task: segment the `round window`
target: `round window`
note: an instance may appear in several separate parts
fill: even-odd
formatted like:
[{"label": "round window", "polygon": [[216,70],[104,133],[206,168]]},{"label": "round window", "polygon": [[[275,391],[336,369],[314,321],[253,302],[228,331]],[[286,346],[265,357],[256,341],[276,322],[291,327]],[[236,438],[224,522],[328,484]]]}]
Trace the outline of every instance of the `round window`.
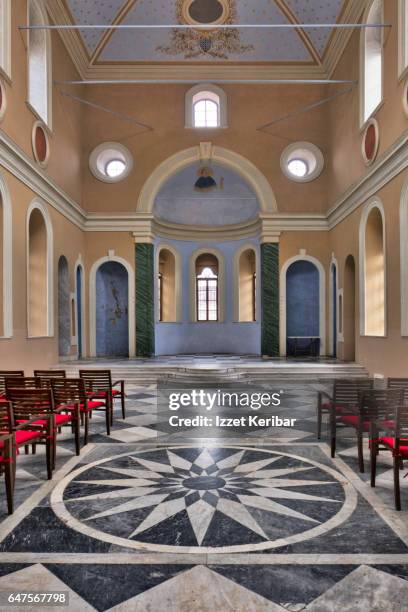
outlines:
[{"label": "round window", "polygon": [[304,142],[298,142],[290,145],[283,151],[281,158],[281,168],[286,177],[297,182],[308,182],[313,180],[321,174],[324,166],[324,160],[323,155],[319,148],[312,143]]},{"label": "round window", "polygon": [[129,150],[121,144],[112,142],[109,142],[101,144],[92,151],[89,161],[90,170],[95,177],[103,182],[112,183],[124,180],[131,172],[133,165],[133,159]]},{"label": "round window", "polygon": [[32,146],[34,157],[36,161],[41,167],[46,168],[48,161],[50,152],[49,141],[46,128],[42,121],[35,121],[32,131]]}]

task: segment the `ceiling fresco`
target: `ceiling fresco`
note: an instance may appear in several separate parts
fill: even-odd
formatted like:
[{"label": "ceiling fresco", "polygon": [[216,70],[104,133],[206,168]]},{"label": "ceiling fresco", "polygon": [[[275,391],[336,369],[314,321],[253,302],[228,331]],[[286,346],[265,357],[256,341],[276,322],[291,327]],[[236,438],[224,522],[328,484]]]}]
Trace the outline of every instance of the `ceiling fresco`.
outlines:
[{"label": "ceiling fresco", "polygon": [[89,25],[128,24],[165,24],[210,25],[208,29],[84,30],[79,33],[90,60],[95,64],[115,63],[126,64],[150,62],[174,62],[211,63],[228,61],[247,63],[266,62],[271,63],[320,64],[332,35],[332,29],[225,29],[211,30],[210,24],[235,24],[334,23],[341,20],[344,10],[353,0],[172,0],[171,0],[63,0],[72,23]]}]

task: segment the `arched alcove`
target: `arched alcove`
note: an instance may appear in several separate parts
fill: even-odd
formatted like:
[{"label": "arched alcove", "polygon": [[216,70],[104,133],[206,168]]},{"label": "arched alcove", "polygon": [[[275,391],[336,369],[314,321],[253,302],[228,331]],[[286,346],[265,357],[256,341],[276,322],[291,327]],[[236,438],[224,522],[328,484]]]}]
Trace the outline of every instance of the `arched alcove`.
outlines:
[{"label": "arched alcove", "polygon": [[75,278],[75,304],[76,308],[75,315],[75,320],[76,324],[75,326],[78,360],[83,357],[85,352],[84,339],[85,316],[84,313],[84,272],[81,264],[77,263],[76,265]]},{"label": "arched alcove", "polygon": [[5,181],[0,173],[0,278],[0,336],[7,337],[11,337],[13,333],[13,302],[12,279],[12,209],[10,195]]},{"label": "arched alcove", "polygon": [[250,322],[256,321],[256,254],[253,248],[246,249],[240,254],[238,264],[238,281],[239,285],[238,302],[238,320],[241,322]]},{"label": "arched alcove", "polygon": [[384,336],[386,332],[386,272],[385,249],[385,234],[384,211],[381,202],[375,200],[367,204],[363,212],[360,224],[360,318],[361,334],[369,336]]},{"label": "arched alcove", "polygon": [[330,294],[329,298],[330,306],[330,355],[337,358],[338,323],[338,277],[337,262],[333,259],[330,268]]},{"label": "arched alcove", "polygon": [[69,274],[68,262],[65,256],[62,255],[59,259],[58,264],[58,337],[59,357],[66,357],[70,354],[71,344],[71,312],[70,297]]},{"label": "arched alcove", "polygon": [[99,266],[96,275],[96,353],[98,357],[108,356],[125,357],[129,356],[129,339],[128,335],[129,325],[129,314],[128,305],[129,297],[128,288],[129,282],[127,269],[118,261],[108,261]]},{"label": "arched alcove", "polygon": [[27,218],[27,300],[28,322],[28,337],[53,336],[53,279],[52,260],[53,254],[52,229],[46,208],[39,202],[34,201],[29,208]]},{"label": "arched alcove", "polygon": [[181,300],[181,293],[182,289],[181,284],[180,256],[174,248],[166,245],[158,247],[157,258],[157,300],[156,317],[158,322],[175,322],[180,320]]},{"label": "arched alcove", "polygon": [[342,358],[346,361],[355,361],[356,320],[356,278],[355,261],[353,255],[348,255],[344,266],[343,297],[343,332],[344,342]]},{"label": "arched alcove", "polygon": [[[326,351],[325,286],[325,274],[324,267],[316,258],[306,255],[300,255],[288,260],[281,269],[280,292],[280,351],[282,356],[292,353],[301,354],[311,344],[311,351],[325,355]],[[320,345],[320,351],[317,350]]]}]

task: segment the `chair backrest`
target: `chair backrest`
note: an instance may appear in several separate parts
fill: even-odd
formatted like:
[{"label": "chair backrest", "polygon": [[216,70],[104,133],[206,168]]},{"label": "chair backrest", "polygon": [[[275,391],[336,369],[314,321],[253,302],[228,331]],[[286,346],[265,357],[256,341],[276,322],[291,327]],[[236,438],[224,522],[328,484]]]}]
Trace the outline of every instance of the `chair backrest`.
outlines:
[{"label": "chair backrest", "polygon": [[403,389],[399,388],[393,389],[360,390],[359,394],[359,400],[360,410],[362,411],[364,420],[369,420],[373,421],[381,419],[392,419],[395,413],[396,408],[402,404]]},{"label": "chair backrest", "polygon": [[11,403],[7,401],[0,401],[0,433],[8,432],[12,432],[14,427],[14,417]]},{"label": "chair backrest", "polygon": [[408,405],[408,378],[388,378],[387,385],[387,387],[391,389],[396,388],[400,388],[404,389],[403,403],[404,405]]},{"label": "chair backrest", "polygon": [[5,379],[8,377],[24,377],[24,371],[22,370],[2,370],[4,371],[0,371],[0,393],[4,393],[5,391]]},{"label": "chair backrest", "polygon": [[334,403],[339,404],[343,403],[358,404],[359,400],[359,390],[372,390],[374,382],[373,379],[365,378],[357,378],[351,379],[336,379],[334,382],[333,395]]},{"label": "chair backrest", "polygon": [[111,370],[94,369],[92,370],[79,370],[79,374],[80,378],[84,380],[87,391],[110,390],[112,386]]},{"label": "chair backrest", "polygon": [[7,399],[9,399],[8,396],[9,389],[14,388],[37,389],[41,387],[41,380],[36,377],[6,377],[5,382],[5,390]]},{"label": "chair backrest", "polygon": [[54,378],[61,379],[66,379],[66,370],[34,370],[34,376],[40,378],[41,387],[46,388],[51,388],[51,380],[56,379]]},{"label": "chair backrest", "polygon": [[[408,405],[402,405],[396,407],[395,416],[395,438],[398,439],[402,438],[403,439],[408,439]],[[404,441],[404,446],[408,445]]]},{"label": "chair backrest", "polygon": [[64,378],[56,378],[51,380],[51,386],[54,398],[55,405],[71,403],[79,403],[84,404],[87,398],[85,388],[85,382],[80,378],[76,379]]},{"label": "chair backrest", "polygon": [[8,391],[8,398],[12,405],[15,420],[23,419],[27,419],[32,416],[52,413],[54,409],[53,397],[50,389],[38,389],[16,388],[10,388]]}]

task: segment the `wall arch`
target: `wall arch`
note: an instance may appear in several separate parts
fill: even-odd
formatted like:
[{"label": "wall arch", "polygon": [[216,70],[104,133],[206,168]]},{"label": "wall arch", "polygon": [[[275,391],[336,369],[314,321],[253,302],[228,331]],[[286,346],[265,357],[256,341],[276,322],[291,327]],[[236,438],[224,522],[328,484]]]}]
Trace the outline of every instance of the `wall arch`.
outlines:
[{"label": "wall arch", "polygon": [[[174,312],[175,314],[173,322],[178,322],[182,320],[182,260],[180,254],[176,248],[166,243],[162,243],[157,247],[156,256],[156,273],[155,278],[158,278],[159,270],[160,253],[165,250],[171,253],[174,258],[175,269],[174,280]],[[158,295],[156,299],[156,305],[158,302]],[[156,310],[156,320],[157,318],[157,307]]]},{"label": "wall arch", "polygon": [[[386,300],[387,292],[386,255],[386,239],[385,216],[384,208],[382,202],[377,198],[373,198],[364,207],[361,217],[359,231],[359,282],[360,324],[360,334],[363,336],[386,336],[387,306]],[[367,239],[367,222],[374,211],[377,211],[381,219],[382,231],[383,276],[381,294],[377,296],[383,303],[383,329],[377,333],[373,333],[372,327],[367,318],[368,311],[371,301],[367,297],[366,292],[371,289],[366,285],[369,278],[368,264],[366,255]]]},{"label": "wall arch", "polygon": [[2,213],[2,299],[3,327],[2,336],[6,338],[12,337],[13,333],[13,301],[12,252],[12,234],[13,230],[12,223],[12,206],[9,191],[6,182],[0,173],[0,202]]},{"label": "wall arch", "polygon": [[[27,211],[26,222],[26,241],[27,263],[27,310],[28,332],[28,337],[47,336],[54,336],[54,285],[53,262],[53,231],[52,224],[47,207],[39,200],[35,199],[30,205]],[[34,297],[35,288],[32,283],[33,280],[30,275],[30,221],[32,214],[36,211],[42,217],[45,229],[46,240],[45,257],[45,278],[44,282],[45,298],[44,303],[46,310],[44,323],[41,326],[42,332],[38,334],[30,330],[30,322],[32,311],[30,307],[30,303]]]},{"label": "wall arch", "polygon": [[77,354],[78,358],[86,357],[86,340],[85,295],[86,297],[85,288],[85,271],[81,256],[81,254],[75,263],[74,270],[75,294],[75,327],[76,333],[75,340],[77,347]]},{"label": "wall arch", "polygon": [[218,276],[218,311],[218,323],[225,321],[225,262],[223,254],[218,249],[211,247],[204,247],[194,251],[190,258],[189,274],[190,284],[189,290],[190,318],[190,322],[197,322],[197,317],[196,313],[197,309],[196,290],[196,261],[199,256],[207,253],[213,255],[217,258],[219,267]]},{"label": "wall arch", "polygon": [[344,266],[343,281],[343,336],[344,340],[342,360],[355,362],[356,330],[356,269],[354,256],[349,254],[346,259]]},{"label": "wall arch", "polygon": [[89,323],[90,345],[90,357],[96,357],[96,275],[99,267],[105,263],[113,261],[122,264],[127,271],[128,275],[128,321],[129,319],[128,334],[129,357],[135,356],[135,275],[132,267],[129,262],[122,258],[114,255],[109,255],[96,260],[90,269],[89,284]]},{"label": "wall arch", "polygon": [[319,320],[320,342],[320,353],[323,357],[326,352],[326,292],[325,271],[321,262],[315,257],[304,254],[299,254],[286,261],[281,270],[280,275],[280,352],[281,356],[286,356],[287,330],[286,297],[287,297],[286,287],[287,271],[292,264],[298,261],[307,261],[315,265],[319,274]]},{"label": "wall arch", "polygon": [[400,203],[400,271],[401,311],[401,336],[408,336],[408,177],[404,184],[402,191]]},{"label": "wall arch", "polygon": [[338,302],[339,290],[339,279],[338,275],[339,269],[337,260],[333,253],[332,256],[329,272],[329,353],[333,356],[337,356],[338,345],[339,321],[339,306]]},{"label": "wall arch", "polygon": [[71,348],[71,301],[69,277],[69,270],[67,258],[63,255],[61,255],[58,261],[58,341],[59,357],[65,357],[69,356]]},{"label": "wall arch", "polygon": [[[214,146],[212,150],[211,160],[222,164],[238,173],[253,189],[258,199],[261,211],[265,213],[272,213],[277,212],[276,198],[270,185],[264,174],[251,162],[246,158],[228,149],[222,147]],[[140,193],[137,205],[137,212],[152,214],[155,200],[164,183],[173,175],[190,165],[200,161],[200,147],[193,147],[181,151],[171,156],[158,165],[145,182]]]},{"label": "wall arch", "polygon": [[[233,271],[233,284],[234,288],[233,297],[233,318],[235,322],[242,322],[240,315],[240,266],[241,256],[247,251],[252,251],[255,259],[255,268],[256,278],[260,279],[259,259],[257,250],[254,244],[248,243],[239,248],[234,254]],[[256,287],[255,304],[255,321],[259,321],[259,289],[260,283],[258,282]]]}]

